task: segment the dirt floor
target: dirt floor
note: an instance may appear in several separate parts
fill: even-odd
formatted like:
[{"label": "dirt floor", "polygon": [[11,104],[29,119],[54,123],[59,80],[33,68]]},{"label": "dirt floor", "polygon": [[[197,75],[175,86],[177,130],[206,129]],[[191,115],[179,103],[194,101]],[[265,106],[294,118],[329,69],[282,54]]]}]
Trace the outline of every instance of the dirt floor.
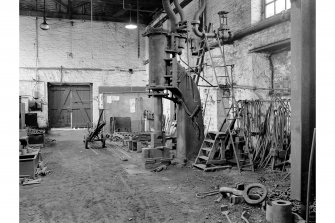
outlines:
[{"label": "dirt floor", "polygon": [[[20,222],[59,222],[63,223],[72,222],[171,222],[228,222],[220,211],[220,204],[228,204],[227,197],[218,203],[214,202],[220,195],[197,198],[195,193],[209,191],[218,186],[229,186],[234,187],[235,183],[242,182],[246,184],[256,182],[264,183],[270,191],[276,188],[288,188],[290,179],[281,180],[286,173],[273,173],[269,171],[263,171],[254,173],[250,171],[245,171],[241,174],[235,169],[212,172],[204,172],[187,166],[183,168],[171,165],[164,171],[155,173],[145,169],[140,153],[130,151],[116,143],[109,143],[106,149],[101,149],[99,144],[93,145],[93,149],[84,150],[83,137],[87,130],[52,130],[48,136],[57,142],[42,148],[42,156],[48,168],[52,173],[42,178],[41,184],[20,186]],[[250,222],[265,222],[265,213],[260,206],[252,206],[245,204],[229,206],[229,216],[233,222],[245,222],[240,218],[243,207],[250,208]],[[126,157],[129,161],[122,161],[119,157]]]}]

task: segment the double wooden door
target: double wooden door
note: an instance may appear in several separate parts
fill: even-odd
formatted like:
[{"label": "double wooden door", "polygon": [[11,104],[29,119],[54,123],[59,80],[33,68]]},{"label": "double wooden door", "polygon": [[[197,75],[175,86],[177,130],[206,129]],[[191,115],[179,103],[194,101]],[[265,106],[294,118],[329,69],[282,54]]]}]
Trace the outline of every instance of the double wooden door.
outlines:
[{"label": "double wooden door", "polygon": [[49,125],[54,128],[65,127],[79,128],[86,127],[88,123],[92,123],[92,89],[91,85],[67,84],[48,84],[48,113]]}]

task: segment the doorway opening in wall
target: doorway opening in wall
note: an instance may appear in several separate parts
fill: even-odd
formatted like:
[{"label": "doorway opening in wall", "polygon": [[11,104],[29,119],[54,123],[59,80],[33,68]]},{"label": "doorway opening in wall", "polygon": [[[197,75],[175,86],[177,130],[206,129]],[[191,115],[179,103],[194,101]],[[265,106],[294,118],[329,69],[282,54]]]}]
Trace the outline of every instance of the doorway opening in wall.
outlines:
[{"label": "doorway opening in wall", "polygon": [[93,104],[92,85],[91,83],[48,83],[48,119],[50,128],[84,128],[88,126],[92,121]]}]

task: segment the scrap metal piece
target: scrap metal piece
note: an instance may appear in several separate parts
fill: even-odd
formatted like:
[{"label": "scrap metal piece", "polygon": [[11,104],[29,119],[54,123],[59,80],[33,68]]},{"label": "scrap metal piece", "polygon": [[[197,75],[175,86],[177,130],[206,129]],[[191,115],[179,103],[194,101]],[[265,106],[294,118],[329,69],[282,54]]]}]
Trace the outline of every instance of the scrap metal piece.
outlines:
[{"label": "scrap metal piece", "polygon": [[248,218],[249,220],[250,216],[249,212],[245,211],[243,211],[241,217],[244,221],[245,223],[249,223]]},{"label": "scrap metal piece", "polygon": [[229,223],[233,223],[232,222],[229,217],[229,215],[228,217],[229,211],[224,211],[220,213],[224,214],[222,215],[226,215],[225,216],[229,222]]},{"label": "scrap metal piece", "polygon": [[217,203],[221,202],[222,198],[223,199],[224,196],[221,192],[219,199],[218,197],[215,201],[215,203]]},{"label": "scrap metal piece", "polygon": [[[259,183],[248,184],[243,192],[243,196],[245,200],[248,204],[258,204],[264,201],[266,197],[268,192],[266,187],[263,185]],[[261,188],[263,193],[261,194],[259,199],[255,199],[255,200],[251,198],[248,194],[251,189],[255,188]]]}]

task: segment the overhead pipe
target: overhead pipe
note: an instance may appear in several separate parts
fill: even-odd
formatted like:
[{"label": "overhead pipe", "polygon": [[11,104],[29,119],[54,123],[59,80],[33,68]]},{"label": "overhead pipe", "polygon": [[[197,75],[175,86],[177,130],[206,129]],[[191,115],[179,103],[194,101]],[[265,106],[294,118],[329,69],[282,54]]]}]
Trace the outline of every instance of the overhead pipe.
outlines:
[{"label": "overhead pipe", "polygon": [[203,4],[202,5],[199,9],[194,15],[193,20],[191,23],[193,27],[192,28],[193,31],[196,36],[200,37],[204,37],[206,35],[208,37],[215,37],[215,33],[205,33],[203,30],[202,33],[199,29],[200,21],[199,17],[200,18],[201,13],[203,13],[204,9],[205,9],[207,4],[207,0],[203,0]]},{"label": "overhead pipe", "polygon": [[173,11],[172,10],[170,6],[170,1],[168,0],[162,0],[162,4],[164,9],[167,14],[169,21],[170,19],[171,26],[171,30],[169,31],[174,32],[176,31],[176,24],[177,18]]},{"label": "overhead pipe", "polygon": [[125,1],[123,0],[123,9],[125,10],[132,11],[136,11],[143,12],[152,13],[156,11],[146,10],[134,9],[130,8],[126,8],[125,5]]},{"label": "overhead pipe", "polygon": [[184,22],[185,14],[181,6],[180,5],[178,0],[174,0],[174,3],[175,7],[177,10],[180,16],[180,22],[182,23]]}]

